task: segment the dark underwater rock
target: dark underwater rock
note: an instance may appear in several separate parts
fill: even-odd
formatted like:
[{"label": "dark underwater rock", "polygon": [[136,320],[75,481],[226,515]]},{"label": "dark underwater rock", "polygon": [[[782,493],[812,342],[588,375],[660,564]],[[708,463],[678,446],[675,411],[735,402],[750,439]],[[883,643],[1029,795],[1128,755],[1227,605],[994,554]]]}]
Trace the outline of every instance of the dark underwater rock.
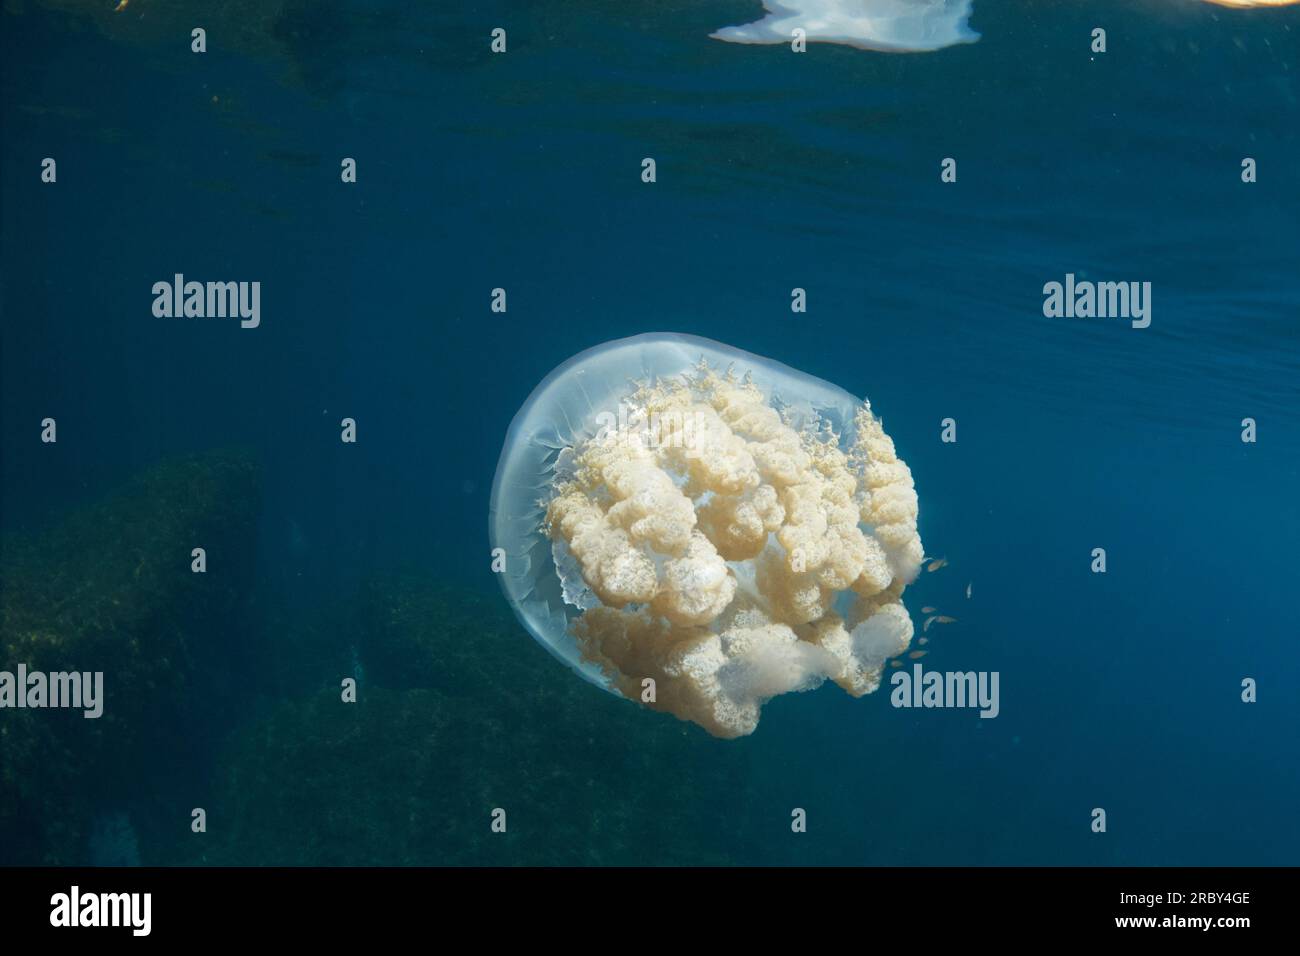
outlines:
[{"label": "dark underwater rock", "polygon": [[[103,671],[103,714],[87,720],[80,709],[0,709],[0,863],[86,863],[92,823],[102,808],[129,803],[181,769],[195,764],[229,720],[224,705],[245,661],[247,624],[242,612],[253,583],[255,532],[259,498],[256,466],[237,453],[175,459],[156,466],[100,502],[76,511],[47,533],[28,539],[6,538],[0,548],[0,670],[13,672],[21,662],[30,671]],[[191,550],[206,549],[207,572],[191,571]]]},{"label": "dark underwater rock", "polygon": [[[529,649],[530,638],[522,630],[498,593],[485,593],[432,578],[428,573],[414,571],[369,579],[360,589],[355,620],[362,663],[367,679],[384,687],[397,689],[426,688],[469,696],[492,693],[504,675],[516,674],[518,668],[509,659]],[[543,653],[535,663],[560,667]]]},{"label": "dark underwater rock", "polygon": [[[220,762],[222,775],[196,862],[227,864],[709,864],[735,857],[745,776],[742,751],[689,725],[621,700],[582,681],[543,651],[514,621],[502,599],[406,576],[373,583],[364,589],[357,620],[366,622],[364,674],[357,703],[343,703],[339,689],[279,705],[237,734]],[[506,810],[506,833],[492,833],[491,814],[496,807]]]}]

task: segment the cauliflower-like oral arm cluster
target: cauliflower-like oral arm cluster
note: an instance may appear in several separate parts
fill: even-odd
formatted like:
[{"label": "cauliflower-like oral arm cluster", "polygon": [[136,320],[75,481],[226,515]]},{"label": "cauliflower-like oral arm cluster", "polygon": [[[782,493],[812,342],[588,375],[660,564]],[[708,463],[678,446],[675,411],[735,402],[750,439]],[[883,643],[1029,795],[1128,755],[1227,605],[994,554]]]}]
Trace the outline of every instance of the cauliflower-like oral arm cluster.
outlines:
[{"label": "cauliflower-like oral arm cluster", "polygon": [[917,499],[910,471],[866,404],[858,409],[847,449],[828,427],[792,427],[753,383],[702,365],[682,380],[639,385],[626,401],[633,413],[576,447],[546,509],[545,530],[569,555],[559,568],[573,567],[596,599],[572,627],[584,657],[598,664],[623,695],[698,724],[717,737],[736,737],[754,732],[763,702],[779,694],[808,689],[830,679],[855,697],[876,690],[885,661],[907,649],[914,631],[900,594],[918,573],[923,553],[917,530]]}]

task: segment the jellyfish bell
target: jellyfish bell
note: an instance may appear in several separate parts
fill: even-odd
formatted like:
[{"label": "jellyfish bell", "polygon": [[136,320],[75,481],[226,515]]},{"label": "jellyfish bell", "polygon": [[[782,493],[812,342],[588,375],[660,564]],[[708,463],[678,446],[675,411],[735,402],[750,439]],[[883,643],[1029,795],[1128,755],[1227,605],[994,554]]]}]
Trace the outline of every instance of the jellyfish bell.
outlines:
[{"label": "jellyfish bell", "polygon": [[[841,44],[873,51],[896,53],[937,51],[953,45],[976,42],[980,37],[969,25],[974,0],[763,0],[764,17],[751,22],[722,28],[711,34],[711,38],[741,44],[789,44],[800,29],[806,41]],[[1299,0],[1203,0],[1227,8],[1274,8],[1295,5]]]},{"label": "jellyfish bell", "polygon": [[930,52],[956,44],[975,42],[980,37],[968,25],[973,0],[779,0],[762,0],[766,14],[761,20],[717,30],[711,37],[730,42],[756,44],[790,43],[794,29],[802,29],[808,41],[836,43],[885,52]]},{"label": "jellyfish bell", "polygon": [[500,582],[520,622],[543,646],[589,681],[613,693],[698,724],[717,737],[751,734],[767,699],[833,681],[855,697],[878,689],[882,668],[910,645],[913,625],[900,596],[917,575],[924,554],[916,528],[917,500],[910,473],[869,405],[836,385],[731,346],[686,334],[652,333],[610,342],[580,353],[551,372],[533,391],[510,424],[494,481],[489,515],[491,546],[505,556]]}]

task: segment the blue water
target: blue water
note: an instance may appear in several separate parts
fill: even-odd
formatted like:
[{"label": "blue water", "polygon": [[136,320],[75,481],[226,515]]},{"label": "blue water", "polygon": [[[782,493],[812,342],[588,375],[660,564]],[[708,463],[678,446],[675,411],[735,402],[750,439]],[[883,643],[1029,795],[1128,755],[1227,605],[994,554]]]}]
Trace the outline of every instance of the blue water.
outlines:
[{"label": "blue water", "polygon": [[[411,567],[503,604],[489,565],[487,497],[507,424],[535,384],[568,356],[603,341],[659,329],[700,334],[775,359],[869,397],[916,477],[925,549],[951,563],[906,592],[909,609],[936,604],[961,620],[934,635],[927,667],[1001,672],[1001,713],[892,709],[885,691],[855,702],[833,687],[772,701],[755,736],[730,744],[748,760],[744,786],[702,801],[759,820],[730,862],[917,864],[1286,864],[1300,859],[1295,547],[1300,540],[1300,9],[1237,12],[1183,0],[1075,4],[975,2],[976,44],[905,56],[814,44],[806,55],[708,40],[709,31],[757,16],[755,2],[464,4],[458,12],[359,3],[283,4],[279,21],[249,3],[210,28],[208,54],[189,53],[187,34],[148,33],[143,0],[115,19],[36,2],[0,16],[3,325],[0,514],[5,531],[32,533],[168,455],[237,445],[252,448],[264,471],[257,577],[300,609],[347,591],[380,568]],[[192,278],[261,280],[262,326],[153,318],[151,285],[179,271]],[[1043,317],[1041,287],[1068,274],[1153,283],[1152,325]],[[60,422],[56,450],[37,441],[46,414]],[[487,33],[508,28],[509,54],[488,54]],[[791,836],[790,808],[808,809],[809,832]],[[58,159],[58,185],[39,182],[42,157]],[[357,419],[357,445],[339,443],[341,417]],[[1106,26],[1109,52],[1089,53],[1089,32]],[[358,159],[358,183],[339,183],[343,156]],[[808,289],[808,314],[789,311],[794,286]],[[958,183],[940,183],[942,158],[958,159]],[[1259,182],[1241,183],[1240,161],[1257,158]],[[508,313],[489,311],[493,288],[508,289]],[[957,419],[958,442],[940,443],[940,421]],[[1095,547],[1107,549],[1107,574],[1088,571]],[[641,182],[642,158],[656,158],[658,182]],[[1240,441],[1244,417],[1258,420],[1258,442]],[[1258,681],[1258,703],[1240,701],[1245,677]],[[1095,807],[1107,810],[1107,833],[1089,829]]]}]

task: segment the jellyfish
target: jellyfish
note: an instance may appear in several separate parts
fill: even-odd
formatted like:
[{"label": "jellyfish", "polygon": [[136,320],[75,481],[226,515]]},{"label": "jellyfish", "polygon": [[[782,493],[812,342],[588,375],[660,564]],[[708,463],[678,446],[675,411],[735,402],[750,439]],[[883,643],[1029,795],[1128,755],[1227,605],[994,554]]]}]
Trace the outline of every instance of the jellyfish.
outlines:
[{"label": "jellyfish", "polygon": [[714,38],[736,43],[790,43],[795,29],[802,29],[807,40],[837,43],[886,52],[928,52],[956,44],[976,41],[980,37],[968,25],[973,0],[784,0],[780,3],[764,0],[765,18],[751,23],[723,28],[712,34]]},{"label": "jellyfish", "polygon": [[908,650],[914,628],[901,596],[920,570],[924,553],[917,529],[918,502],[912,476],[869,404],[831,383],[728,345],[686,334],[652,333],[614,341],[583,351],[554,370],[535,388],[509,427],[492,488],[489,529],[503,589],[521,623],[545,648],[584,678],[616,695],[696,724],[715,736],[731,739],[753,733],[766,700],[832,682],[856,697],[876,691],[888,661]]}]

